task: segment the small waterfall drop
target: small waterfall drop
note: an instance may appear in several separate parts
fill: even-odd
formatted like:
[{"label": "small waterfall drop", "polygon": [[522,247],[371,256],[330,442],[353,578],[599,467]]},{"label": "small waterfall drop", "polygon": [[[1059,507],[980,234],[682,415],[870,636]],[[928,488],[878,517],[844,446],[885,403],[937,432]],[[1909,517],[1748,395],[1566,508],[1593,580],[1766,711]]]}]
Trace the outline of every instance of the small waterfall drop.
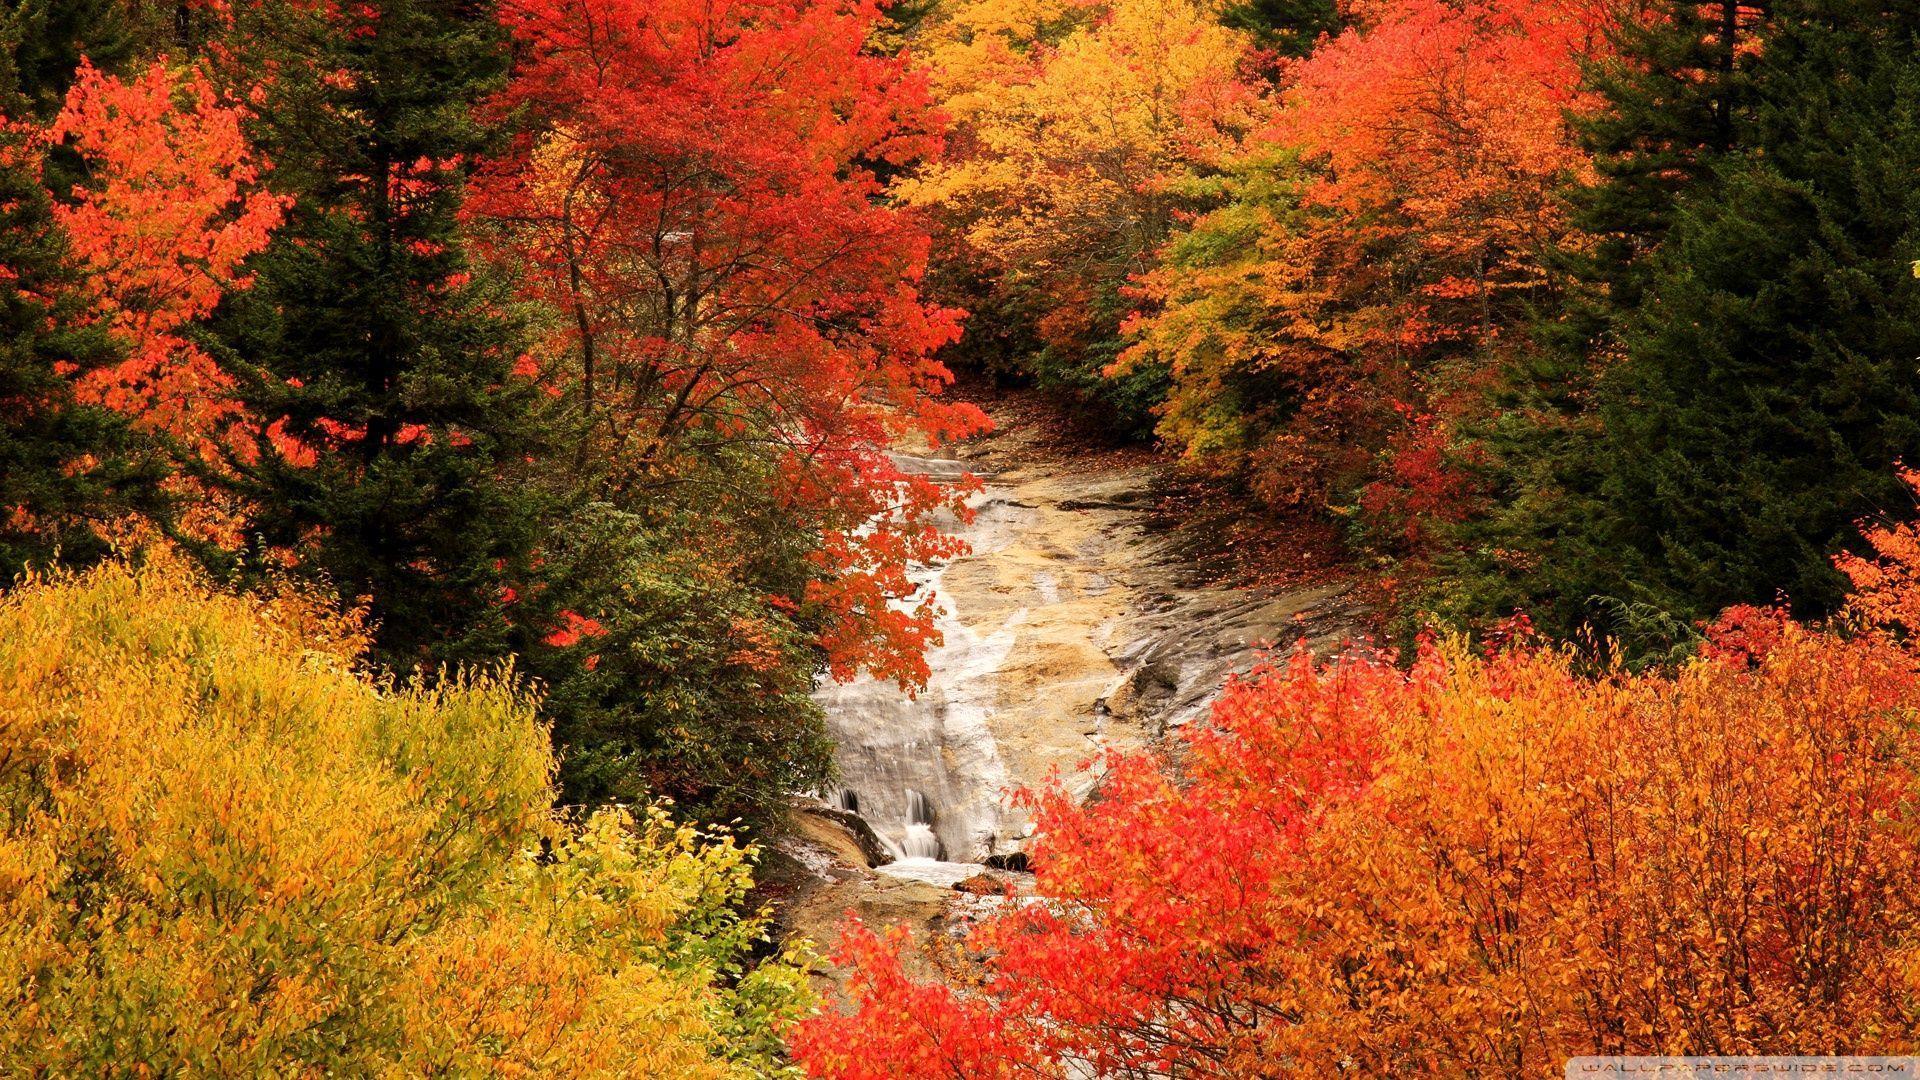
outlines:
[{"label": "small waterfall drop", "polygon": [[908,811],[904,837],[902,844],[903,859],[938,861],[942,855],[941,844],[932,827],[934,823],[931,805],[923,793],[910,789],[905,792]]}]

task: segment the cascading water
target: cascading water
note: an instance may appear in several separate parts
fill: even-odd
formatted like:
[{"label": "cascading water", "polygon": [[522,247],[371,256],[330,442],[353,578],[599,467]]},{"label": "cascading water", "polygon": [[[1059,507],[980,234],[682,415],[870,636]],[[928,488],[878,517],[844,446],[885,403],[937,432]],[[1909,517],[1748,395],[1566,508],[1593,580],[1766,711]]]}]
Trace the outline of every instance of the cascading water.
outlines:
[{"label": "cascading water", "polygon": [[[931,883],[947,875],[958,881],[988,865],[1016,867],[1031,828],[1024,813],[1008,805],[1006,791],[1057,775],[1070,796],[1085,796],[1097,784],[1100,770],[1076,767],[1110,749],[1142,748],[1200,715],[1228,676],[1253,664],[1259,642],[1292,641],[1313,625],[1320,640],[1341,632],[1344,585],[1287,592],[1226,589],[1189,582],[1190,564],[1177,539],[1147,527],[1151,475],[1135,470],[1034,469],[1016,463],[970,499],[972,520],[942,523],[971,548],[966,556],[911,569],[911,580],[942,607],[936,625],[942,640],[925,654],[931,678],[915,695],[873,678],[821,685],[815,695],[825,713],[843,789],[829,799],[860,816],[896,861],[882,872]],[[939,480],[966,472],[960,461],[902,457],[901,466]]]},{"label": "cascading water", "polygon": [[[967,622],[940,586],[950,563],[913,568],[915,583],[940,597],[944,609],[938,621],[943,643],[929,650],[927,661],[932,674],[927,686],[910,698],[893,683],[864,677],[847,684],[826,683],[815,694],[825,709],[843,789],[833,797],[838,806],[859,813],[898,859],[923,864],[948,859],[971,864],[1017,848],[1021,823],[1001,798],[1011,781],[988,722],[996,701],[994,675],[1015,642],[1022,612],[984,627]],[[979,557],[1003,543],[1008,526],[1024,510],[986,493],[974,497],[975,517],[969,524],[949,523]],[[939,478],[959,477],[966,470],[956,461],[903,458],[901,464]]]},{"label": "cascading water", "polygon": [[908,790],[906,794],[908,812],[903,841],[901,845],[903,858],[910,860],[939,860],[942,854],[940,842],[932,827],[934,821],[931,807],[925,796],[918,791]]}]

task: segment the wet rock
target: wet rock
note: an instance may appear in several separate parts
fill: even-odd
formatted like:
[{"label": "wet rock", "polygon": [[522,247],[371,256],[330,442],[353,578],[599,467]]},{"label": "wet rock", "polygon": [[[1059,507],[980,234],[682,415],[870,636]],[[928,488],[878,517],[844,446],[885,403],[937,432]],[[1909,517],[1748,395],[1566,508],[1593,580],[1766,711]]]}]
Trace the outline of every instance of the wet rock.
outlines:
[{"label": "wet rock", "polygon": [[[1229,589],[1196,582],[1190,552],[1154,517],[1160,473],[1142,459],[1101,466],[1038,455],[1016,427],[960,446],[951,458],[900,459],[930,476],[953,477],[970,468],[986,477],[985,489],[973,497],[974,519],[958,530],[972,550],[943,564],[914,569],[915,581],[939,599],[942,643],[927,654],[933,677],[915,697],[871,678],[822,686],[816,695],[837,745],[836,764],[881,854],[897,859],[910,845],[924,851],[929,828],[944,858],[975,864],[1019,851],[1032,825],[1003,795],[1058,775],[1071,793],[1083,797],[1099,783],[1099,771],[1076,768],[1106,750],[1158,746],[1168,731],[1201,718],[1230,674],[1251,668],[1263,646],[1333,648],[1357,626],[1357,609],[1340,583],[1301,589]],[[857,881],[834,881],[806,902],[821,920],[838,904],[879,924],[905,922],[926,931],[936,897],[985,904],[998,895],[974,894],[994,879],[982,869],[925,859],[864,869],[880,862],[869,844],[843,863],[863,863]]]},{"label": "wet rock", "polygon": [[1010,878],[988,871],[982,871],[954,884],[952,888],[959,892],[975,895],[1005,895],[1011,887]]},{"label": "wet rock", "polygon": [[856,812],[826,805],[808,797],[792,800],[790,805],[797,811],[792,827],[802,835],[836,849],[844,861],[857,862],[868,867],[878,866],[893,860],[893,855],[864,818]]}]

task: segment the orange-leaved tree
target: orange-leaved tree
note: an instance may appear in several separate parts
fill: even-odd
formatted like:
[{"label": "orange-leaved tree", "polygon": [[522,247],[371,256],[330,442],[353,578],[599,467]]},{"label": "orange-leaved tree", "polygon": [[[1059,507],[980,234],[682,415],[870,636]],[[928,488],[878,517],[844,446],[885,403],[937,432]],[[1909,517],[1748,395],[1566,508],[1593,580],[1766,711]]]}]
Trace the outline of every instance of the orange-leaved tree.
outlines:
[{"label": "orange-leaved tree", "polygon": [[1356,8],[1357,25],[1291,69],[1284,105],[1232,170],[1229,201],[1176,240],[1142,289],[1152,304],[1115,372],[1159,364],[1173,373],[1158,432],[1203,465],[1249,474],[1259,495],[1272,505],[1314,505],[1367,488],[1359,501],[1376,524],[1417,540],[1422,519],[1457,515],[1472,504],[1463,478],[1441,462],[1456,412],[1476,399],[1477,384],[1511,333],[1556,286],[1546,255],[1566,232],[1557,190],[1588,169],[1566,117],[1585,106],[1580,65],[1603,50],[1610,9],[1584,0],[1494,0],[1465,4],[1418,0],[1383,0]]},{"label": "orange-leaved tree", "polygon": [[1914,789],[1920,778],[1920,668],[1905,644],[1863,620],[1845,632],[1804,628],[1776,612],[1744,611],[1721,620],[1702,655],[1669,672],[1585,671],[1570,652],[1522,640],[1485,654],[1454,640],[1427,644],[1408,670],[1368,656],[1266,665],[1226,688],[1208,726],[1188,732],[1176,758],[1113,758],[1098,798],[1081,806],[1056,786],[1034,795],[1039,828],[1031,853],[1041,898],[988,919],[968,943],[986,958],[977,986],[916,985],[901,974],[898,946],[854,927],[840,956],[853,967],[854,1012],[816,1016],[793,1039],[797,1056],[816,1077],[1052,1075],[1056,1076],[1555,1075],[1574,1054],[1911,1053],[1920,1013],[1920,907],[1905,884],[1920,868]]},{"label": "orange-leaved tree", "polygon": [[242,131],[246,107],[224,98],[198,68],[175,68],[161,59],[129,79],[109,75],[83,62],[49,135],[79,156],[82,178],[54,202],[55,214],[87,271],[94,311],[126,345],[127,357],[114,367],[85,373],[79,388],[83,397],[131,415],[141,425],[176,437],[211,461],[215,444],[243,449],[251,438],[231,438],[230,427],[249,422],[232,391],[232,378],[184,334],[191,323],[209,314],[227,291],[247,285],[242,261],[263,248],[282,217],[287,201],[260,186],[263,164]]},{"label": "orange-leaved tree", "polygon": [[934,516],[961,509],[965,485],[940,484],[895,465],[891,445],[966,435],[985,426],[978,409],[938,399],[950,376],[932,352],[958,335],[958,313],[927,302],[918,292],[929,241],[912,217],[881,202],[882,173],[937,149],[923,80],[901,62],[863,49],[879,15],[875,4],[834,0],[514,0],[501,11],[521,50],[513,81],[496,104],[526,122],[510,153],[484,170],[470,210],[492,229],[497,251],[526,268],[530,291],[559,314],[554,335],[522,368],[570,406],[582,429],[579,457],[605,465],[604,498],[693,491],[716,544],[758,491],[744,477],[761,475],[787,515],[817,537],[814,578],[794,601],[811,610],[835,676],[867,670],[912,686],[927,676],[921,653],[934,634],[931,607],[915,601],[905,565],[956,551]]}]

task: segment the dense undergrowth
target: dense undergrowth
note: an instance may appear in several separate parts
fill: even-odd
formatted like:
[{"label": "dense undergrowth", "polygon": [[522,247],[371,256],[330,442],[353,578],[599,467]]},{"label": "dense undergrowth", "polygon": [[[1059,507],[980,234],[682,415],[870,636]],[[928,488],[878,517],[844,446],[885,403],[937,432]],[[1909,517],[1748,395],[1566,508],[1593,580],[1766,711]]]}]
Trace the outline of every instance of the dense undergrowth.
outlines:
[{"label": "dense undergrowth", "polygon": [[507,671],[459,673],[428,687],[377,682],[364,672],[365,624],[298,590],[270,596],[222,595],[177,560],[29,579],[0,599],[0,1048],[0,1071],[23,1075],[515,1075],[721,1077],[778,1074],[778,1026],[810,1001],[800,967],[779,961],[743,966],[765,933],[764,919],[739,909],[751,879],[751,849],[671,822],[661,810],[554,811],[553,756],[532,695]]}]

